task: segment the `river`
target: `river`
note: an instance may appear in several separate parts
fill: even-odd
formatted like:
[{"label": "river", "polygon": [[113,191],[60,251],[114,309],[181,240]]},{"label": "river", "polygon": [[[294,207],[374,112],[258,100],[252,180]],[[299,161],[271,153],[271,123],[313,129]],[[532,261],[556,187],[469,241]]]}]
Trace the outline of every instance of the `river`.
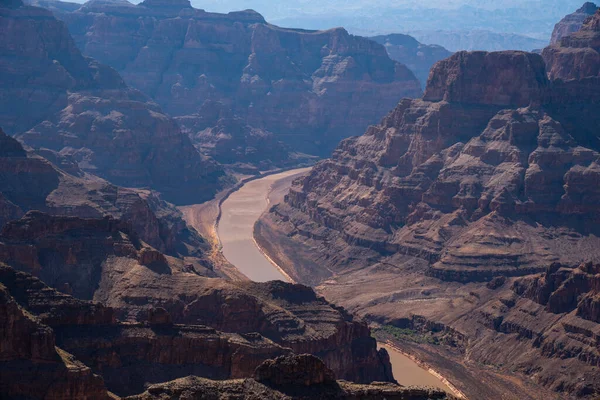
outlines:
[{"label": "river", "polygon": [[[217,230],[223,253],[227,260],[251,280],[261,282],[276,280],[290,281],[288,277],[273,263],[263,254],[256,244],[253,234],[254,224],[271,203],[280,202],[294,179],[309,171],[309,167],[280,173],[248,182],[237,191],[231,194],[221,205],[221,217],[219,221]],[[408,357],[391,347],[383,344],[379,344],[389,352],[395,378],[400,384],[408,386],[412,385],[433,386],[451,392],[450,388],[436,376],[424,369]]]}]

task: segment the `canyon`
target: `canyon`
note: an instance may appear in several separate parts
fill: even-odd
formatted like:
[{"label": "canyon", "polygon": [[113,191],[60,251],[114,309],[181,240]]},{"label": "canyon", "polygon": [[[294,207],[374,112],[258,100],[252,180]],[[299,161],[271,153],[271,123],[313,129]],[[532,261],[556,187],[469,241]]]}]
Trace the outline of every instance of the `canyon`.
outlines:
[{"label": "canyon", "polygon": [[[217,14],[194,8],[188,0],[146,0],[136,6],[124,0],[93,0],[81,5],[51,0],[9,0],[0,4],[0,374],[0,397],[24,399],[372,399],[595,399],[600,393],[600,234],[598,230],[600,159],[600,10],[589,2],[557,24],[552,44],[536,54],[519,51],[454,53],[398,34],[369,39],[351,35],[343,28],[315,31],[277,27],[253,10]],[[427,380],[411,376],[401,363],[427,376]],[[438,387],[407,387],[413,381]]]},{"label": "canyon", "polygon": [[41,8],[19,5],[17,1],[14,8],[1,7],[0,28],[3,35],[0,51],[0,125],[9,135],[16,135],[31,147],[55,152],[76,162],[80,169],[106,179],[118,185],[159,190],[168,201],[183,204],[191,199],[210,199],[223,185],[224,171],[217,163],[202,156],[196,151],[188,137],[182,133],[176,123],[145,95],[127,86],[115,70],[83,56],[72,39],[65,24],[55,19],[51,12]]},{"label": "canyon", "polygon": [[[406,389],[393,383],[387,352],[379,350],[367,324],[322,298],[309,287],[279,282],[255,283],[242,279],[234,281],[213,261],[211,243],[185,222],[183,213],[167,200],[180,204],[212,198],[228,178],[219,164],[199,154],[174,121],[143,93],[127,86],[116,71],[80,54],[65,25],[44,9],[14,1],[0,6],[0,25],[3,36],[0,72],[2,79],[2,122],[16,139],[0,131],[0,317],[1,321],[0,394],[9,398],[104,399],[141,394],[150,385],[195,375],[222,381],[255,377],[257,382],[268,382],[271,375],[280,377],[274,383],[280,390],[295,389],[301,379],[308,391],[330,398],[351,398],[358,393],[370,393],[375,398],[390,394],[409,399],[448,397],[443,391]],[[295,372],[274,366],[259,376],[254,373],[263,363],[285,355],[300,360],[308,358],[313,369],[327,377],[327,381],[313,381],[310,370]],[[32,112],[27,119],[23,108],[32,104]],[[351,381],[356,384],[338,384],[335,379]],[[373,381],[388,382],[385,386],[370,385]],[[224,387],[223,396],[236,389]]]},{"label": "canyon", "polygon": [[434,65],[422,100],[405,99],[378,125],[370,127],[363,136],[342,141],[330,159],[318,163],[308,176],[295,181],[284,203],[273,207],[256,225],[256,241],[295,281],[315,286],[320,294],[380,327],[377,334],[393,341],[449,378],[470,398],[497,398],[534,399],[542,393],[549,398],[594,398],[600,390],[598,331],[600,327],[596,318],[598,243],[598,200],[596,195],[599,146],[596,134],[599,120],[598,46],[600,11],[577,31],[537,54],[518,52],[460,52]]},{"label": "canyon", "polygon": [[201,151],[207,150],[206,144],[217,141],[221,131],[219,125],[236,123],[236,118],[241,119],[248,132],[235,140],[242,154],[252,152],[263,161],[276,163],[282,160],[268,160],[272,153],[256,152],[263,146],[271,148],[281,141],[290,146],[292,151],[321,156],[327,155],[342,138],[362,133],[370,123],[374,123],[403,96],[419,96],[421,92],[419,82],[407,67],[390,59],[382,46],[363,38],[351,35],[342,28],[320,31],[281,28],[268,23],[260,14],[250,10],[225,14],[212,13],[193,8],[188,1],[172,2],[149,0],[135,6],[127,2],[91,2],[74,11],[58,13],[57,17],[65,21],[77,45],[84,54],[116,69],[128,84],[149,96],[178,121]]}]

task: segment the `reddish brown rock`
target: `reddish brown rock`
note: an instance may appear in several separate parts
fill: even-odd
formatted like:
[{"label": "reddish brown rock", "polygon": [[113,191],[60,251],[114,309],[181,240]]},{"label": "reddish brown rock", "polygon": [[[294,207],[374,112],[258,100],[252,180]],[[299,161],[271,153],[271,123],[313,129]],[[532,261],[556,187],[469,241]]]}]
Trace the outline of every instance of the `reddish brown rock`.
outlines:
[{"label": "reddish brown rock", "polygon": [[254,375],[256,381],[276,386],[307,386],[329,384],[335,382],[335,375],[321,360],[311,355],[306,354],[295,356],[283,356],[276,359],[266,361],[257,368]]},{"label": "reddish brown rock", "polygon": [[[139,238],[159,250],[173,256],[197,258],[196,263],[202,259],[207,246],[199,235],[185,224],[181,213],[176,208],[160,199],[156,194],[149,191],[120,188],[96,177],[84,174],[71,159],[49,151],[38,152],[53,160],[51,162],[31,152],[26,153],[18,143],[0,131],[0,140],[6,141],[6,152],[0,153],[0,226],[11,220],[17,219],[30,210],[40,210],[49,214],[75,216],[82,218],[101,218],[107,215],[129,222]],[[206,268],[198,266],[198,270],[202,271]]]},{"label": "reddish brown rock", "polygon": [[598,7],[597,5],[591,2],[586,2],[583,6],[573,13],[566,16],[559,22],[555,26],[552,35],[550,44],[554,45],[559,43],[561,39],[574,33],[579,31],[587,19],[597,11]]},{"label": "reddish brown rock", "polygon": [[[6,225],[0,236],[0,257],[10,265],[39,277],[53,287],[71,293],[79,299],[94,300],[114,309],[116,318],[134,323],[146,322],[150,314],[162,307],[175,324],[210,326],[221,331],[245,335],[257,332],[274,343],[298,353],[310,353],[321,357],[339,376],[352,381],[364,382],[391,380],[389,360],[381,357],[367,325],[318,297],[310,288],[278,282],[263,284],[244,282],[237,283],[202,277],[196,272],[190,273],[182,260],[165,256],[139,241],[129,224],[109,218],[101,219],[84,219],[73,217],[54,217],[30,211],[24,218]],[[89,357],[72,345],[61,342],[61,346],[92,367],[98,364],[89,361]],[[150,320],[163,324],[167,319],[165,315]],[[171,336],[169,334],[156,343],[157,348]],[[229,369],[248,370],[234,363]],[[175,347],[171,350],[177,354],[181,351]],[[169,380],[182,376],[169,375]],[[174,361],[168,364],[180,365]]]},{"label": "reddish brown rock", "polygon": [[225,14],[211,13],[189,7],[189,2],[156,2],[148,1],[137,6],[114,4],[85,6],[74,12],[62,15],[83,53],[111,66],[119,71],[127,83],[149,95],[168,113],[177,117],[197,115],[206,101],[223,102],[238,117],[253,128],[270,132],[291,146],[293,150],[325,155],[343,138],[360,133],[370,124],[375,122],[403,96],[418,96],[421,92],[419,82],[407,67],[390,59],[382,46],[366,39],[354,36],[340,28],[324,31],[307,31],[281,28],[267,23],[262,16],[250,10]]},{"label": "reddish brown rock", "polygon": [[246,170],[254,173],[298,164],[302,156],[291,153],[291,148],[278,140],[273,133],[250,126],[241,118],[234,116],[224,103],[206,101],[196,114],[176,118],[183,132],[187,134],[201,153],[211,157],[220,163],[233,166],[237,170],[242,171]]},{"label": "reddish brown rock", "polygon": [[266,361],[256,369],[255,378],[235,381],[214,381],[193,377],[189,377],[166,383],[152,386],[143,394],[136,396],[129,397],[128,400],[146,400],[167,398],[174,399],[182,399],[190,397],[201,399],[206,399],[215,397],[224,398],[233,397],[241,399],[253,399],[264,398],[282,400],[302,399],[331,400],[353,399],[382,400],[386,399],[399,400],[452,399],[453,397],[439,390],[416,388],[405,388],[391,383],[374,383],[370,385],[360,385],[342,381],[336,382],[332,372],[326,368],[320,360],[314,357],[306,355],[288,356]]},{"label": "reddish brown rock", "polygon": [[584,22],[580,30],[562,38],[556,43],[545,49],[542,54],[547,65],[548,73],[551,79],[560,79],[564,80],[579,79],[590,77],[600,77],[600,8],[595,13]]},{"label": "reddish brown rock", "polygon": [[82,170],[104,177],[114,183],[131,187],[151,187],[161,191],[168,200],[179,203],[196,202],[209,199],[221,186],[222,169],[212,161],[204,158],[195,150],[188,137],[182,134],[176,123],[140,92],[127,87],[116,71],[82,56],[71,37],[64,23],[55,19],[51,13],[41,8],[23,6],[16,8],[0,8],[0,30],[5,34],[1,43],[0,72],[0,125],[10,134],[16,134],[33,148],[47,148],[72,157]]},{"label": "reddish brown rock", "polygon": [[[600,104],[597,79],[589,77],[579,80],[548,80],[541,56],[517,52],[491,53],[458,53],[434,66],[423,100],[403,100],[379,125],[369,128],[362,137],[343,140],[331,159],[321,162],[306,176],[295,181],[284,203],[275,206],[256,225],[257,242],[297,281],[312,284],[326,297],[375,323],[394,326],[383,332],[414,331],[415,336],[399,334],[400,343],[458,383],[470,398],[504,397],[512,399],[534,399],[541,392],[559,392],[558,398],[594,397],[599,392],[597,339],[597,293],[589,288],[595,273],[565,270],[527,283],[555,262],[571,265],[600,259],[597,224],[600,215],[597,179],[600,149],[596,134]],[[515,293],[511,288],[521,279],[526,288]],[[482,365],[493,366],[495,374]]]},{"label": "reddish brown rock", "polygon": [[94,375],[90,369],[76,360],[71,355],[56,347],[54,332],[36,318],[21,308],[4,285],[0,283],[0,324],[3,328],[0,332],[0,396],[8,398],[49,398],[63,400],[75,399],[106,400],[110,398],[101,377]]},{"label": "reddish brown rock", "polygon": [[591,263],[587,263],[575,268],[564,267],[559,264],[552,264],[544,274],[517,281],[514,286],[514,290],[520,295],[531,299],[545,306],[548,311],[556,314],[569,313],[575,310],[577,315],[585,319],[600,323],[599,305],[598,301],[600,290],[600,266]]},{"label": "reddish brown rock", "polygon": [[400,34],[391,34],[380,36],[370,37],[370,39],[383,45],[392,59],[404,64],[414,73],[424,88],[427,81],[431,67],[437,62],[451,56],[452,52],[439,45],[427,45],[419,42],[414,38],[408,35]]}]

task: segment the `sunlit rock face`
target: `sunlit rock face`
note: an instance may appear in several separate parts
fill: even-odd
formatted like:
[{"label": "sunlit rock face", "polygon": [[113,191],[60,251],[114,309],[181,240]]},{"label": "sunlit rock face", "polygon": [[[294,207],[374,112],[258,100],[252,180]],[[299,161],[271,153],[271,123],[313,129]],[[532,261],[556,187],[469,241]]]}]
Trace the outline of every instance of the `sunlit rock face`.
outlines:
[{"label": "sunlit rock face", "polygon": [[[467,359],[501,367],[508,377],[516,369],[525,382],[536,381],[539,390],[560,391],[564,396],[592,398],[599,393],[597,340],[587,341],[597,328],[597,267],[593,266],[600,260],[598,223],[600,216],[600,144],[597,133],[600,120],[600,80],[595,65],[599,12],[585,23],[582,29],[543,51],[543,55],[519,52],[460,52],[433,66],[423,98],[417,100],[405,99],[378,124],[369,128],[363,136],[342,141],[330,159],[321,162],[306,176],[295,181],[284,203],[273,207],[256,225],[257,241],[295,280],[315,285],[326,297],[377,323],[415,331],[447,342],[443,350],[428,349],[459,364]],[[485,371],[470,366],[476,398],[488,390],[501,397],[506,392],[500,379],[492,378],[494,385],[479,385],[476,378]],[[522,386],[516,398],[525,398],[534,393]],[[563,377],[564,368],[575,368],[577,373]],[[280,255],[294,254],[293,261]]]},{"label": "sunlit rock face", "polygon": [[586,2],[583,6],[573,13],[566,16],[559,22],[555,26],[552,35],[550,44],[554,45],[559,43],[561,39],[574,33],[579,31],[583,25],[585,21],[597,11],[598,7],[597,5],[591,2]]}]

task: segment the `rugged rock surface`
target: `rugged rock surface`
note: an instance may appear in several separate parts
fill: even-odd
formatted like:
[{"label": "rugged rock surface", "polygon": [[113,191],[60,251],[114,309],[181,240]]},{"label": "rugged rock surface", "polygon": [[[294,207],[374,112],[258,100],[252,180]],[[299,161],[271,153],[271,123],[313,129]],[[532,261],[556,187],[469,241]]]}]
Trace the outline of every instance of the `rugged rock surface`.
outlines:
[{"label": "rugged rock surface", "polygon": [[[223,333],[203,326],[174,325],[162,320],[158,325],[152,319],[146,323],[125,324],[115,321],[112,310],[99,304],[78,300],[49,288],[36,278],[0,264],[0,320],[4,328],[0,333],[0,396],[10,398],[97,399],[116,398],[107,392],[102,378],[91,372],[101,373],[110,389],[118,394],[125,395],[142,392],[145,385],[193,374],[215,379],[248,378],[244,380],[215,382],[204,378],[190,377],[150,387],[147,393],[132,398],[153,398],[173,389],[172,396],[186,396],[195,391],[201,396],[226,396],[235,391],[237,398],[346,398],[380,399],[387,398],[410,399],[446,399],[446,395],[440,391],[414,388],[406,389],[393,384],[360,385],[343,382],[336,383],[333,372],[319,359],[311,355],[291,356],[291,349],[282,347],[256,333],[252,334]],[[62,349],[67,349],[92,368],[86,366]]]},{"label": "rugged rock surface", "polygon": [[[313,284],[329,299],[377,323],[434,335],[447,347],[424,350],[416,346],[419,355],[462,384],[467,395],[476,398],[491,395],[512,398],[534,398],[537,390],[524,381],[512,390],[513,372],[533,376],[537,384],[568,396],[592,396],[599,392],[597,346],[594,339],[597,331],[595,291],[590,288],[594,273],[573,273],[573,278],[548,277],[553,282],[547,289],[541,281],[517,293],[557,291],[557,296],[570,305],[557,314],[514,292],[507,280],[544,272],[553,262],[571,265],[600,259],[597,225],[599,215],[596,177],[600,153],[596,132],[600,110],[598,79],[592,76],[570,81],[548,80],[541,56],[518,52],[486,53],[462,53],[435,64],[422,100],[403,100],[379,125],[369,128],[364,136],[343,141],[331,159],[319,163],[308,176],[295,181],[285,203],[276,206],[257,224],[257,241],[296,281]],[[469,365],[464,357],[482,364],[500,366],[495,374],[480,366]],[[588,281],[572,292],[570,282],[581,280]],[[482,386],[477,374],[492,374]],[[575,372],[560,378],[563,367]],[[450,362],[435,361],[437,353]],[[502,351],[514,345],[517,351]],[[293,262],[285,256],[294,253]]]},{"label": "rugged rock surface", "polygon": [[555,44],[543,50],[543,56],[547,66],[549,76],[553,79],[560,79],[564,80],[581,79],[588,77],[596,77],[600,76],[600,8],[595,14],[587,19],[580,30],[562,38]]},{"label": "rugged rock surface", "polygon": [[597,11],[598,7],[597,5],[591,2],[586,2],[583,6],[573,13],[566,16],[555,25],[552,35],[550,44],[554,45],[559,43],[561,39],[574,33],[579,31],[582,27],[585,21]]},{"label": "rugged rock surface", "polygon": [[295,356],[283,356],[273,360],[269,360],[260,365],[256,370],[254,376],[257,381],[276,386],[309,386],[335,383],[335,375],[319,358],[306,354]]},{"label": "rugged rock surface", "polygon": [[248,172],[252,173],[295,165],[303,162],[310,163],[312,158],[301,154],[293,153],[290,147],[279,140],[274,133],[250,126],[241,118],[233,115],[229,107],[221,102],[206,101],[196,114],[176,118],[182,129],[190,138],[199,151],[221,163],[230,166],[241,172]]},{"label": "rugged rock surface", "polygon": [[380,36],[370,37],[370,39],[384,46],[392,59],[404,64],[414,73],[421,83],[424,88],[426,85],[430,70],[435,63],[452,55],[452,53],[443,47],[438,45],[428,45],[420,43],[414,38],[408,35],[400,34],[381,35]]},{"label": "rugged rock surface", "polygon": [[540,304],[545,305],[547,311],[557,314],[568,313],[576,310],[576,315],[584,319],[600,323],[600,266],[591,263],[587,263],[575,268],[564,267],[559,264],[553,264],[544,274],[517,281],[514,288],[515,292]]},{"label": "rugged rock surface", "polygon": [[182,258],[191,256],[190,263],[198,265],[198,271],[205,271],[207,264],[202,260],[207,246],[203,238],[185,224],[179,211],[150,191],[129,189],[118,187],[96,177],[83,173],[72,159],[48,150],[39,151],[46,159],[32,152],[26,152],[17,141],[9,137],[0,130],[0,228],[7,222],[21,217],[30,210],[37,210],[54,215],[63,215],[84,218],[101,218],[108,216],[126,221],[139,238],[153,247],[170,255]]},{"label": "rugged rock surface", "polygon": [[0,266],[0,282],[23,308],[37,315],[41,321],[54,330],[58,346],[71,352],[104,378],[108,387],[118,394],[133,394],[142,392],[146,382],[158,383],[192,374],[196,374],[216,379],[250,377],[257,366],[267,359],[292,352],[289,348],[284,348],[257,334],[240,335],[223,333],[203,326],[173,325],[163,320],[158,323],[154,317],[142,323],[124,324],[117,321],[113,310],[98,303],[79,300],[50,288],[36,278],[5,266]]},{"label": "rugged rock surface", "polygon": [[[113,309],[118,319],[135,323],[148,321],[149,312],[155,314],[160,307],[170,315],[150,320],[157,327],[163,326],[165,331],[157,338],[148,330],[133,329],[126,332],[121,329],[105,331],[97,336],[92,347],[101,346],[97,341],[113,336],[114,356],[128,354],[124,349],[138,334],[158,350],[163,347],[167,360],[178,360],[186,355],[185,342],[172,342],[173,337],[185,336],[185,330],[169,329],[169,319],[176,324],[209,326],[222,331],[249,336],[245,340],[254,341],[252,334],[257,332],[267,339],[257,338],[259,344],[267,340],[269,356],[257,359],[261,361],[273,355],[272,347],[284,347],[298,353],[310,353],[319,356],[341,377],[354,381],[392,380],[388,358],[377,352],[375,340],[364,322],[356,321],[342,309],[338,309],[319,297],[309,288],[276,282],[265,284],[242,282],[235,283],[200,276],[195,266],[176,258],[168,257],[139,241],[128,224],[114,219],[83,219],[75,217],[54,217],[31,211],[20,220],[6,224],[0,236],[0,258],[15,268],[38,276],[53,287],[82,299],[93,300]],[[107,364],[110,374],[102,369],[104,361],[95,359],[96,355],[77,350],[77,339],[74,345],[62,342],[61,346],[102,373],[108,379],[118,379],[122,371],[109,369],[116,364]],[[218,377],[244,376],[247,366],[233,361]],[[183,376],[174,373],[183,369],[173,368],[166,380]],[[129,373],[142,379],[133,366]],[[190,357],[205,357],[191,353]]]},{"label": "rugged rock surface", "polygon": [[268,360],[257,368],[254,379],[218,382],[194,377],[190,377],[163,384],[151,386],[145,393],[128,398],[128,400],[175,399],[193,398],[198,399],[226,398],[247,399],[349,399],[362,399],[377,400],[389,399],[407,400],[448,399],[452,397],[441,391],[415,388],[405,388],[389,383],[374,383],[370,385],[358,385],[343,381],[336,382],[334,374],[318,358],[308,355],[281,357],[275,360]]},{"label": "rugged rock surface", "polygon": [[151,187],[162,192],[167,200],[180,203],[208,200],[220,186],[223,172],[214,162],[202,157],[172,119],[162,113],[159,107],[138,91],[127,87],[116,71],[81,55],[63,22],[56,20],[50,12],[41,8],[26,6],[11,8],[1,7],[0,12],[0,30],[3,34],[0,46],[0,125],[10,134],[18,134],[20,139],[35,148],[46,148],[72,157],[82,170],[101,176],[116,184],[139,187]]},{"label": "rugged rock surface", "polygon": [[[382,253],[401,253],[423,257],[432,263],[429,273],[451,281],[486,280],[498,274],[525,275],[554,261],[574,261],[584,250],[589,258],[599,257],[594,248],[593,221],[599,217],[595,206],[594,175],[598,160],[597,143],[578,142],[585,126],[595,126],[580,120],[580,129],[571,131],[549,96],[553,86],[546,78],[542,58],[537,55],[517,52],[491,53],[457,53],[434,67],[423,100],[404,100],[379,126],[370,128],[364,136],[343,142],[331,159],[318,165],[309,176],[296,182],[287,198],[287,204],[274,208],[272,216],[288,221],[291,231],[309,240],[312,232],[328,241],[340,239],[349,245],[360,245]],[[323,268],[341,271],[351,266],[347,261],[334,259]],[[314,282],[315,275],[293,271],[293,276],[302,282]],[[563,231],[551,228],[552,221],[562,221]],[[310,228],[313,223],[323,225],[321,231]],[[585,224],[582,215],[589,216],[589,224]],[[341,250],[332,248],[329,253]]]},{"label": "rugged rock surface", "polygon": [[[100,376],[94,375],[90,369],[76,360],[69,354],[55,347],[55,335],[51,329],[21,307],[4,284],[0,283],[0,345],[0,396],[4,398],[46,398],[66,400],[72,399],[109,400],[109,395]],[[0,273],[4,273],[4,267],[0,267]]]},{"label": "rugged rock surface", "polygon": [[79,10],[62,16],[83,53],[111,66],[119,71],[127,83],[149,95],[167,112],[176,117],[197,115],[206,100],[225,103],[233,114],[254,128],[268,131],[292,146],[293,150],[325,155],[343,138],[360,133],[370,124],[375,122],[403,96],[419,96],[420,88],[417,79],[405,66],[390,59],[382,46],[366,39],[349,35],[343,28],[324,31],[306,31],[280,28],[266,23],[262,16],[252,11],[217,14],[191,8],[188,2],[169,3],[169,8],[160,2],[148,1],[136,6],[113,3],[88,3]]}]

